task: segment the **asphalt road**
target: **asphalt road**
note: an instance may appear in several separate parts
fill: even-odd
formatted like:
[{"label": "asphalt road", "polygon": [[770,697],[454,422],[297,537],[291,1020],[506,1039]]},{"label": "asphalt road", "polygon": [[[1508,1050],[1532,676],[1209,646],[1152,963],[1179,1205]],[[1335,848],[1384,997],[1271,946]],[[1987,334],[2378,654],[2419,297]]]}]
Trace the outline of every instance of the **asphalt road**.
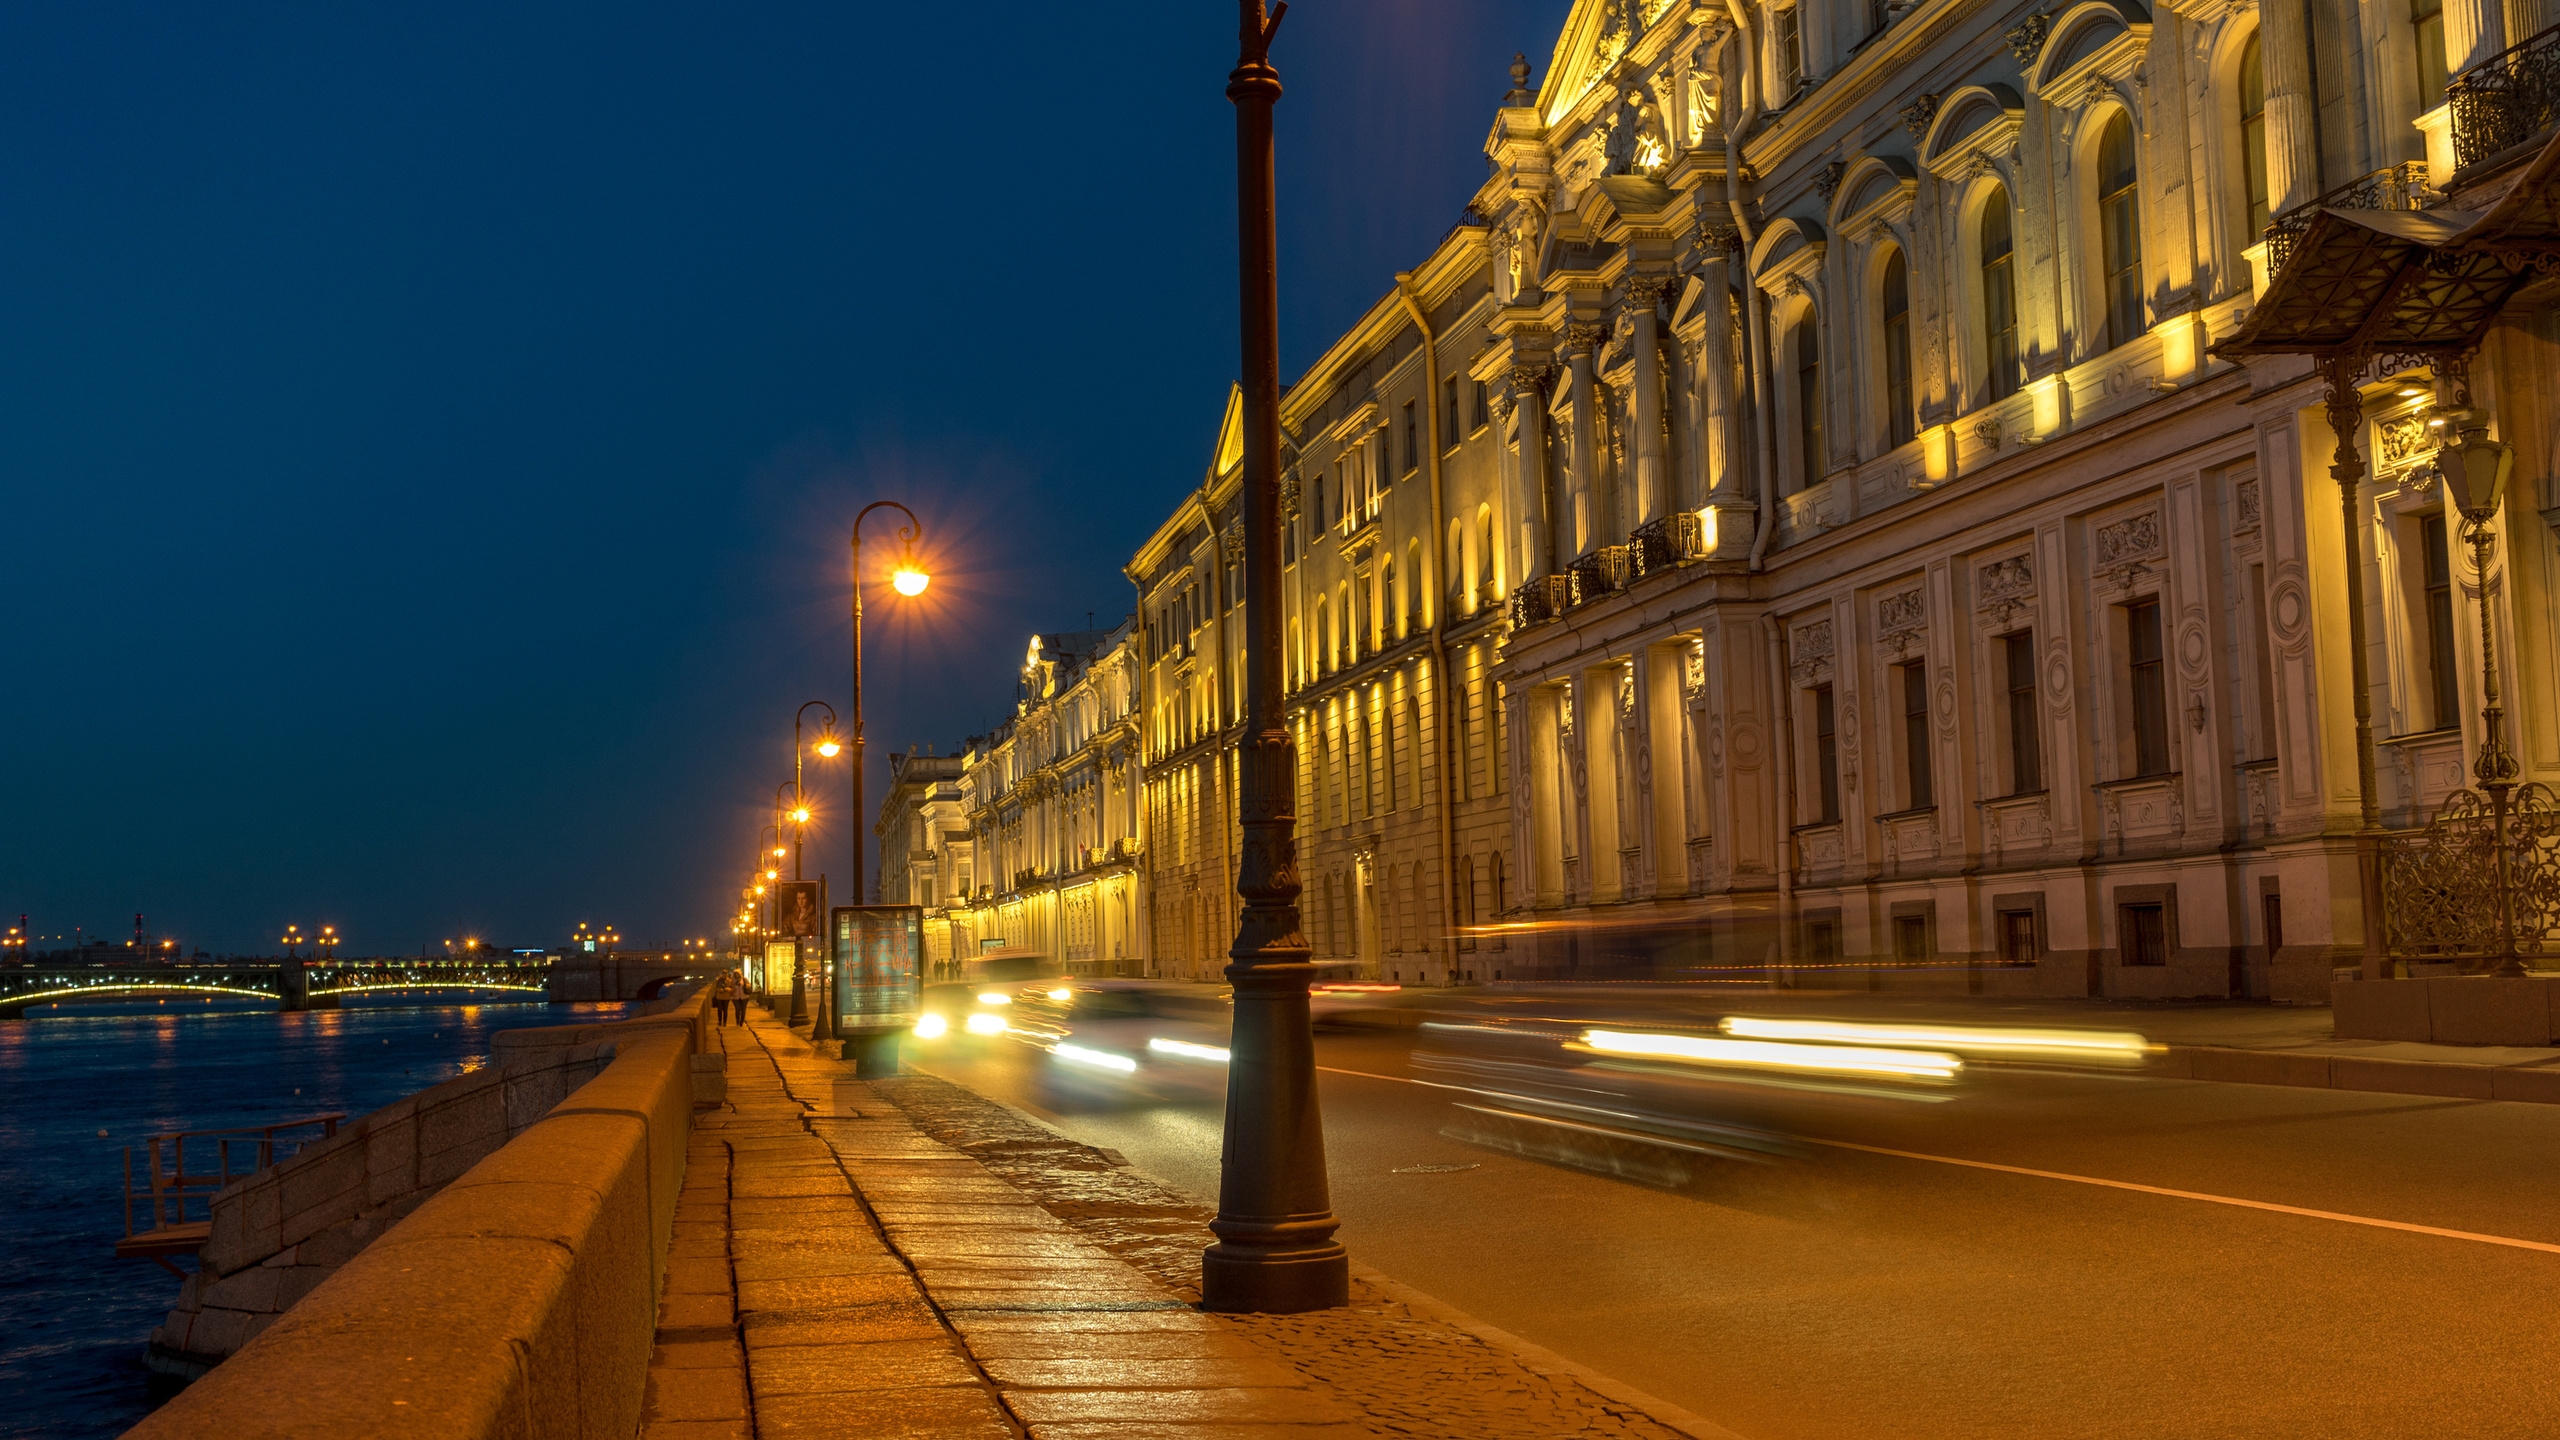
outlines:
[{"label": "asphalt road", "polygon": [[[1812,1437],[2548,1437],[2560,1434],[2560,1372],[2550,1357],[2560,1279],[2560,1107],[1976,1067],[1933,1102],[1748,1087],[1701,1087],[1682,1101],[1693,1115],[1785,1138],[1794,1153],[1765,1161],[1711,1160],[1674,1188],[1507,1154],[1448,1134],[1470,1118],[1453,1101],[1481,1102],[1429,1059],[1441,1045],[1426,1031],[1319,1035],[1318,1050],[1334,1202],[1354,1257],[1481,1318],[1760,1440]],[[960,1036],[920,1057],[929,1071],[1020,1108],[1182,1190],[1214,1202],[1222,1108],[1212,1075],[1193,1093],[1136,1094],[1025,1045]]]}]

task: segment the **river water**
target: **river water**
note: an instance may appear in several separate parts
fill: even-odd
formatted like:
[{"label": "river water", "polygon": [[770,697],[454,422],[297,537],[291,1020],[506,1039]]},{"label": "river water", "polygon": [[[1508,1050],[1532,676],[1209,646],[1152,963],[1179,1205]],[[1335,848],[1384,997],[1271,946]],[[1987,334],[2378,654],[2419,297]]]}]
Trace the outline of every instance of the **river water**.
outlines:
[{"label": "river water", "polygon": [[484,1063],[496,1030],[614,1018],[630,1008],[620,1005],[370,1005],[298,1014],[203,1003],[140,1001],[71,1011],[41,1010],[23,1021],[0,1021],[0,1397],[0,1436],[93,1437],[118,1435],[165,1397],[140,1361],[148,1334],[165,1316],[180,1283],[154,1262],[114,1258],[113,1245],[122,1234],[123,1147],[149,1134],[250,1126],[340,1111],[352,1118]]}]

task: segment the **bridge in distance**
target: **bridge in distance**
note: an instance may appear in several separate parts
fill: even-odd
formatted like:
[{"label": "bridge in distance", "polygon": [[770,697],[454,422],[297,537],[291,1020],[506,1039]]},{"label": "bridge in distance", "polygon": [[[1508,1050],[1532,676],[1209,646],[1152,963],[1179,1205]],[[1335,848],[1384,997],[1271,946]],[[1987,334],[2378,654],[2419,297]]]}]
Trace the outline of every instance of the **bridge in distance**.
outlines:
[{"label": "bridge in distance", "polygon": [[657,953],[601,954],[462,961],[396,959],[95,964],[31,962],[0,968],[0,1020],[15,1020],[46,1007],[129,999],[188,997],[268,998],[284,1011],[336,1009],[347,997],[406,995],[427,999],[439,994],[540,995],[552,1003],[648,1000],[672,983],[709,976],[716,961]]}]

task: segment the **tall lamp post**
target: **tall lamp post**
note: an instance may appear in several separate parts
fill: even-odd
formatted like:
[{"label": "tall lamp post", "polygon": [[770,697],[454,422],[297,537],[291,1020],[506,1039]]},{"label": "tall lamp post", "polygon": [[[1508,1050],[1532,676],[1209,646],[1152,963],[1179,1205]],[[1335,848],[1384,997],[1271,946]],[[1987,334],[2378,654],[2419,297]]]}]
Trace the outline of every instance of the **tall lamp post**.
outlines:
[{"label": "tall lamp post", "polygon": [[[794,778],[791,784],[795,802],[793,815],[797,825],[793,850],[794,881],[804,880],[802,857],[805,829],[810,813],[803,784],[803,721],[812,707],[825,711],[825,726],[814,748],[825,758],[833,759],[843,748],[835,732],[837,717],[832,707],[822,700],[807,701],[795,712],[793,729]],[[832,995],[831,962],[832,937],[827,934],[828,921],[823,904],[818,915],[819,944],[814,973],[821,999],[813,1011],[811,1037],[813,1042],[835,1038],[833,1006],[823,998]]]},{"label": "tall lamp post", "polygon": [[2447,491],[2464,518],[2464,536],[2473,549],[2478,590],[2483,676],[2483,733],[2473,772],[2491,803],[2497,904],[2495,951],[2484,958],[2495,975],[2520,978],[2528,973],[2517,943],[2511,826],[2518,764],[2505,742],[2489,599],[2487,561],[2495,538],[2492,530],[2514,462],[2513,446],[2489,440],[2486,414],[2473,409],[2455,418],[2460,443],[2446,447],[2455,464],[2444,467]]},{"label": "tall lamp post", "polygon": [[1218,1212],[1202,1265],[1203,1308],[1227,1313],[1289,1313],[1348,1304],[1348,1252],[1335,1238],[1314,1072],[1309,992],[1312,969],[1296,903],[1301,891],[1294,840],[1295,753],[1281,705],[1281,655],[1276,237],[1272,111],[1282,88],[1267,55],[1286,2],[1265,13],[1264,0],[1240,0],[1241,55],[1226,88],[1237,114],[1243,456],[1241,481],[1246,599],[1246,731],[1239,801],[1241,847],[1236,885],[1244,907],[1225,973],[1234,991],[1234,1012]]},{"label": "tall lamp post", "polygon": [[[862,537],[862,522],[874,511],[888,507],[906,518],[896,532],[902,551],[891,578],[894,592],[909,599],[923,594],[930,580],[918,559],[915,546],[921,537],[921,523],[909,508],[894,500],[874,501],[857,514],[851,539],[852,595],[851,813],[848,826],[852,836],[851,905],[867,904],[864,774]],[[865,1033],[854,1040],[858,1076],[894,1073],[896,1060],[894,1032]],[[832,935],[821,950],[832,951]]]}]

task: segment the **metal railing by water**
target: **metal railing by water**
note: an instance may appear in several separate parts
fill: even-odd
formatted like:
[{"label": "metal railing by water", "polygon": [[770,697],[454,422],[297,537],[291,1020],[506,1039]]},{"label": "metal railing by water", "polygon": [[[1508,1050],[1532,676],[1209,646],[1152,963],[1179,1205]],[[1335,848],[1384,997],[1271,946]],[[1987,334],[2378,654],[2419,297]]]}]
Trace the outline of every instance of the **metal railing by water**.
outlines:
[{"label": "metal railing by water", "polygon": [[2320,208],[2379,210],[2418,210],[2441,201],[2442,195],[2428,187],[2428,167],[2425,161],[2409,161],[2362,176],[2276,216],[2263,234],[2268,247],[2267,272],[2270,278],[2281,271],[2295,243]]},{"label": "metal railing by water", "polygon": [[[199,1250],[210,1230],[210,1200],[223,1189],[291,1156],[310,1143],[335,1135],[343,1111],[262,1126],[156,1135],[124,1150],[124,1236],[115,1249],[120,1258],[151,1258],[174,1271],[166,1257]],[[136,1169],[136,1151],[141,1151],[141,1170]]]},{"label": "metal railing by water", "polygon": [[2456,76],[2445,92],[2452,108],[2450,130],[2457,168],[2466,168],[2539,137],[2560,123],[2560,26],[2555,26],[2517,44]]}]

